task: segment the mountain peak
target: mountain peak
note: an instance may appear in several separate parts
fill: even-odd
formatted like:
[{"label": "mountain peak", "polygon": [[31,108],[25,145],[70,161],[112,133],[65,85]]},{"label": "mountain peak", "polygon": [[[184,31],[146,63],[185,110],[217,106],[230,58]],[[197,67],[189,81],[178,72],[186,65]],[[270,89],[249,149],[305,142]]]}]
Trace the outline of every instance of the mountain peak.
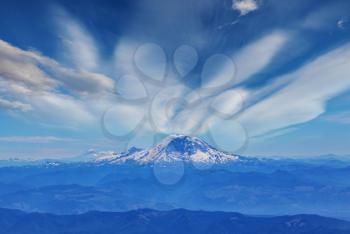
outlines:
[{"label": "mountain peak", "polygon": [[186,136],[187,135],[174,134],[176,135],[171,135],[165,138],[160,142],[159,146],[160,146],[166,149],[167,153],[171,153],[176,152],[183,154],[187,153],[189,154],[193,154],[197,151],[199,150],[203,152],[207,152],[208,148],[210,148],[210,146],[206,143],[200,139],[196,137]]},{"label": "mountain peak", "polygon": [[188,161],[198,163],[225,163],[239,159],[239,157],[235,155],[219,151],[197,137],[183,135],[177,134],[170,135],[161,140],[160,143],[149,149],[140,150],[134,147],[123,153],[115,154],[117,153],[112,154],[111,157],[103,157],[101,158],[97,157],[96,161],[104,161],[120,163],[131,161],[141,164],[145,164],[161,162]]}]

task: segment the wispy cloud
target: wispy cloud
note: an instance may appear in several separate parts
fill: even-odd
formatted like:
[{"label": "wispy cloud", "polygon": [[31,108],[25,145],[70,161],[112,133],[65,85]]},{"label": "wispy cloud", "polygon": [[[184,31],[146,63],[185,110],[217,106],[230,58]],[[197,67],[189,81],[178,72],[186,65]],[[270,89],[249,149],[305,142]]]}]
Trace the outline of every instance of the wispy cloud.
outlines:
[{"label": "wispy cloud", "polygon": [[325,120],[338,123],[345,124],[350,124],[350,111],[345,111],[345,112],[330,114],[323,116],[322,119]]},{"label": "wispy cloud", "polygon": [[[267,66],[286,44],[289,36],[287,32],[276,30],[249,44],[237,52],[233,54],[231,58],[220,56],[209,57],[205,64],[200,76],[203,85],[193,90],[181,84],[171,86],[171,88],[157,87],[148,90],[150,97],[156,96],[151,102],[152,107],[151,111],[153,120],[157,126],[157,130],[162,132],[169,133],[178,132],[188,134],[206,131],[213,123],[213,112],[223,115],[228,115],[232,116],[237,110],[244,100],[237,100],[237,96],[244,98],[242,99],[250,98],[250,91],[243,88],[239,88],[223,92],[226,89],[232,85],[231,78],[235,76],[234,82],[237,84],[244,82]],[[117,70],[139,77],[139,74],[135,70],[133,56],[138,47],[138,43],[125,39],[120,41],[115,50],[115,62]],[[201,88],[208,88],[207,83],[202,81],[208,81],[210,85],[222,86],[226,83],[223,90],[208,97],[201,90]],[[171,106],[175,109],[169,109],[169,104],[168,102],[176,98],[180,98],[190,103],[197,103],[191,107]],[[157,55],[150,52],[144,60],[153,61],[147,57],[150,57]],[[130,118],[126,118],[120,121],[133,121],[134,117],[130,116]],[[216,106],[216,111],[211,109],[212,104]],[[125,87],[126,92],[132,87]],[[235,67],[231,66],[233,60]],[[121,112],[118,116],[124,116]],[[210,70],[204,69],[209,66]],[[135,105],[131,108],[138,108]],[[214,63],[209,62],[214,59]],[[143,89],[146,87],[139,85]],[[221,100],[225,100],[220,105]],[[144,109],[144,107],[139,108]]]},{"label": "wispy cloud", "polygon": [[285,45],[290,35],[286,32],[282,31],[274,31],[253,42],[242,49],[233,55],[233,61],[235,62],[237,71],[236,80],[238,83],[246,80],[269,64],[276,55]]},{"label": "wispy cloud", "polygon": [[4,99],[3,100],[0,96],[0,108],[3,108],[13,110],[19,110],[24,112],[28,111],[32,109],[31,105],[27,104],[17,101],[11,101]]},{"label": "wispy cloud", "polygon": [[69,138],[64,138],[52,136],[0,136],[0,142],[4,142],[23,143],[41,143],[60,142],[71,142],[75,141],[75,139]]},{"label": "wispy cloud", "polygon": [[89,71],[95,71],[99,64],[99,58],[97,44],[90,33],[85,28],[77,19],[75,19],[67,12],[63,9],[57,6],[53,9],[53,13],[56,17],[56,20],[58,27],[59,32],[65,53],[65,57],[67,61],[71,61],[75,66],[76,68]]},{"label": "wispy cloud", "polygon": [[289,84],[271,96],[259,102],[255,105],[251,107],[242,114],[239,119],[245,124],[251,136],[255,136],[268,133],[273,130],[287,127],[293,125],[307,122],[316,118],[325,112],[325,106],[329,100],[350,88],[349,68],[350,64],[349,58],[350,54],[350,43],[322,55],[306,64],[294,72],[287,75],[282,79],[288,79],[293,81]]}]

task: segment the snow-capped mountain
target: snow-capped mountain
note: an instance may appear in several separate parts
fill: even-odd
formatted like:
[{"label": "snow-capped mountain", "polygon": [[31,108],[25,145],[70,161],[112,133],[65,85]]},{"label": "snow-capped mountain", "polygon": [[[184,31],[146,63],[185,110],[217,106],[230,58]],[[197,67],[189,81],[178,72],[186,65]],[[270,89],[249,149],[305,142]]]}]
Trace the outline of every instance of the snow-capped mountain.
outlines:
[{"label": "snow-capped mountain", "polygon": [[106,152],[96,154],[95,162],[123,163],[126,162],[135,162],[139,164],[145,164],[157,162],[171,162],[183,160],[184,161],[199,163],[223,163],[238,160],[239,156],[219,151],[197,137],[193,137],[182,135],[170,135],[162,140],[161,142],[152,148],[148,149],[140,149],[133,147],[127,151],[122,153]]}]

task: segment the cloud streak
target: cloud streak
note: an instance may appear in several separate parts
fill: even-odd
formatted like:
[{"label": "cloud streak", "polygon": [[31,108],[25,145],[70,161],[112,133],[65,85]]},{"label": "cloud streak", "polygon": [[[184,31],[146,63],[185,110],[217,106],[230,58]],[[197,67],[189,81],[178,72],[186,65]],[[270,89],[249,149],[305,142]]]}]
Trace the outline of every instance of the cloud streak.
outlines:
[{"label": "cloud streak", "polygon": [[274,31],[263,36],[262,38],[255,41],[243,48],[239,51],[233,55],[233,60],[236,64],[237,70],[236,82],[240,83],[250,78],[250,77],[258,72],[270,63],[276,55],[286,44],[290,35],[286,32],[282,31]]},{"label": "cloud streak", "polygon": [[337,113],[324,116],[322,119],[325,120],[342,124],[350,124],[350,111],[344,111],[346,112]]},{"label": "cloud streak", "polygon": [[289,126],[307,122],[316,118],[326,111],[326,102],[350,88],[350,78],[349,69],[350,63],[349,59],[350,53],[350,44],[346,44],[323,55],[306,64],[294,72],[285,76],[283,79],[293,80],[290,84],[280,90],[271,96],[259,102],[243,112],[239,119],[247,128],[251,136],[255,136],[265,134],[273,130],[284,128]]},{"label": "cloud streak", "polygon": [[99,63],[99,59],[98,50],[96,46],[96,42],[83,25],[67,13],[66,11],[59,7],[55,7],[52,13],[56,16],[56,20],[60,34],[60,36],[63,46],[63,48],[66,53],[64,56],[67,60],[72,62],[76,68],[88,71],[95,71],[98,67]]},{"label": "cloud streak", "polygon": [[64,138],[52,136],[1,136],[0,138],[0,142],[22,143],[42,143],[61,142],[71,142],[76,140],[74,139],[68,138]]}]

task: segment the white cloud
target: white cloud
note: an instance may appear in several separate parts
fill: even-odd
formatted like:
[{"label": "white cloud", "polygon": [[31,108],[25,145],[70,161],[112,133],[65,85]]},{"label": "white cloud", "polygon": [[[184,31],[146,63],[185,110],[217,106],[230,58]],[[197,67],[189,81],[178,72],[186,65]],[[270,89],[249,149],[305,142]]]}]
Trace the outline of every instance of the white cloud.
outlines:
[{"label": "white cloud", "polygon": [[62,127],[74,127],[78,125],[87,124],[92,123],[95,119],[94,113],[91,112],[88,107],[89,105],[88,101],[85,102],[63,94],[47,92],[42,92],[38,94],[32,94],[30,101],[33,108],[39,114],[38,119],[46,121],[53,124],[65,123],[63,124],[67,125]]},{"label": "white cloud", "polygon": [[74,139],[68,138],[64,138],[52,136],[1,136],[0,138],[0,142],[4,142],[23,143],[41,143],[60,142],[69,142],[74,141]]},{"label": "white cloud", "polygon": [[0,40],[0,76],[12,81],[21,83],[31,88],[40,89],[49,89],[57,85],[57,81],[52,79],[42,70],[38,66],[35,61],[40,56],[34,52],[28,51],[23,51],[19,49],[12,46],[4,41]]},{"label": "white cloud", "polygon": [[233,0],[232,7],[234,10],[238,10],[239,11],[241,15],[245,15],[249,13],[258,9],[259,8],[258,4],[256,0]]},{"label": "white cloud", "polygon": [[65,57],[68,61],[70,61],[74,64],[76,68],[89,71],[95,71],[99,64],[99,60],[98,51],[95,40],[93,38],[84,27],[84,26],[71,16],[65,11],[59,7],[54,8],[54,13],[56,17],[59,32],[61,39],[63,43],[63,47],[66,52]]},{"label": "white cloud", "polygon": [[242,110],[244,106],[244,102],[247,98],[249,96],[247,90],[239,89],[232,89],[220,93],[217,97],[213,98],[213,100],[210,105],[212,109],[220,115],[225,116],[232,116]]},{"label": "white cloud", "polygon": [[[40,86],[41,88],[54,86],[56,83],[55,81],[51,79],[41,70],[35,65],[31,63],[14,61],[4,59],[0,59],[0,75],[4,77],[7,77],[16,81],[23,82],[31,86],[32,87],[38,87]],[[20,67],[22,69],[17,69]]]},{"label": "white cloud", "polygon": [[206,61],[203,66],[201,74],[201,87],[205,89],[216,89],[225,85],[228,86],[228,84],[233,84],[233,80],[235,73],[236,68],[231,58],[225,55],[221,54],[215,54],[210,57],[206,59]]},{"label": "white cloud", "polygon": [[285,45],[288,39],[289,34],[285,32],[281,31],[277,31],[269,33],[260,39],[250,44],[239,51],[233,56],[233,60],[236,66],[237,73],[235,81],[238,83],[246,80],[266,66],[271,62],[274,57]]},{"label": "white cloud", "polygon": [[134,63],[134,55],[137,49],[141,44],[129,38],[122,38],[117,44],[114,53],[114,64],[116,75],[117,76],[119,77],[125,75],[133,75],[137,76],[138,75],[135,70]]},{"label": "white cloud", "polygon": [[350,75],[349,71],[350,63],[349,57],[350,55],[350,44],[346,44],[317,58],[313,61],[305,65],[296,71],[283,78],[291,80],[290,84],[280,90],[271,96],[259,102],[243,112],[239,119],[246,127],[250,136],[255,136],[265,134],[273,130],[287,127],[293,125],[307,122],[316,118],[320,115],[325,112],[327,101],[350,88]]},{"label": "white cloud", "polygon": [[60,66],[56,61],[55,63],[50,66],[51,71],[50,75],[62,82],[63,85],[71,91],[75,91],[81,94],[93,94],[106,93],[110,93],[114,91],[115,81],[103,74],[71,69]]},{"label": "white cloud", "polygon": [[[54,60],[44,56],[37,52],[25,50],[15,47],[4,41],[0,40],[0,95],[7,98],[0,98],[0,107],[13,110],[27,111],[26,115],[31,117],[40,122],[55,124],[63,123],[63,127],[74,126],[89,123],[99,118],[103,109],[112,102],[109,97],[114,88],[114,81],[108,77],[100,73],[89,72],[65,67]],[[65,89],[64,94],[59,90]]]},{"label": "white cloud", "polygon": [[[175,133],[191,134],[204,131],[213,124],[213,112],[219,112],[225,116],[234,114],[242,103],[242,99],[247,98],[250,94],[247,90],[241,89],[229,90],[235,104],[226,102],[221,105],[213,104],[220,110],[214,110],[210,109],[217,95],[219,99],[221,94],[217,92],[213,95],[208,97],[205,91],[197,90],[191,90],[181,85],[171,86],[167,89],[160,90],[159,87],[152,90],[147,86],[147,82],[144,82],[150,96],[152,97],[157,94],[153,100],[146,105],[152,105],[151,110],[152,117],[158,131],[169,133]],[[226,89],[232,85],[231,76],[235,75],[235,67],[237,70],[235,82],[237,83],[245,81],[270,63],[273,58],[283,47],[287,41],[289,34],[282,31],[274,31],[269,34],[245,47],[231,57],[236,66],[231,66],[231,60],[224,57],[216,55],[210,58],[214,62],[205,64],[210,65],[211,70],[207,71],[204,69],[201,74],[203,78],[221,88]],[[116,70],[139,77],[141,76],[135,70],[133,59],[133,55],[137,49],[139,44],[128,39],[123,39],[118,44],[115,51],[115,60]],[[185,106],[181,106],[185,101],[196,105]],[[131,89],[126,87],[124,91],[127,92]],[[241,98],[236,101],[236,94]],[[198,103],[194,101],[201,99]],[[145,86],[140,86],[143,90]],[[152,54],[147,55],[152,57]]]},{"label": "white cloud", "polygon": [[76,91],[84,93],[89,92],[109,92],[113,90],[114,86],[113,80],[103,74],[71,69],[63,66],[53,59],[46,57],[34,51],[28,51],[17,48],[4,41],[0,40],[0,75],[7,80],[10,80],[14,82],[21,83],[32,88],[43,90],[50,90],[62,85],[70,91]]},{"label": "white cloud", "polygon": [[11,101],[4,99],[3,100],[0,96],[0,108],[3,108],[13,110],[19,110],[24,112],[29,111],[33,108],[31,106],[30,104],[26,104],[18,101]]},{"label": "white cloud", "polygon": [[147,109],[143,106],[137,106],[115,102],[106,112],[103,119],[103,127],[111,134],[118,136],[126,135],[137,127],[141,127],[139,125],[146,115]]},{"label": "white cloud", "polygon": [[[188,108],[178,109],[173,118],[167,118],[161,108],[156,111],[160,117],[157,119],[157,123],[163,126],[161,129],[166,132],[174,131],[186,134],[196,132],[204,132],[213,126],[219,120],[218,116],[225,118],[232,116],[241,111],[246,100],[251,100],[255,98],[259,99],[260,96],[267,91],[254,91],[238,88],[225,90],[233,84],[230,81],[230,76],[234,75],[233,71],[226,61],[227,60],[217,59],[218,64],[210,64],[210,66],[215,68],[220,67],[217,72],[211,72],[209,81],[211,81],[223,89],[213,95],[206,97],[206,93],[199,90],[186,91],[186,89],[172,89],[167,91],[167,97],[160,100],[164,101],[172,96],[181,97],[193,103],[194,100],[201,100]],[[236,76],[234,80],[235,84],[240,83],[248,79],[269,64],[279,51],[283,48],[287,41],[289,33],[281,31],[275,31],[271,33],[245,47],[232,56],[236,71]],[[176,95],[172,95],[175,91]],[[200,98],[192,98],[198,96]],[[164,106],[168,105],[165,102]]]},{"label": "white cloud", "polygon": [[[243,92],[244,99],[252,106],[240,113],[236,120],[244,126],[250,137],[264,136],[271,137],[287,133],[296,129],[293,125],[307,122],[316,118],[326,111],[327,101],[350,88],[350,74],[348,68],[350,64],[350,44],[348,44],[322,55],[293,72],[277,78],[272,82],[256,90],[246,90],[241,88],[229,90],[233,92]],[[168,133],[177,132],[188,134],[199,133],[204,131],[221,121],[216,114],[207,109],[217,96],[201,97],[201,101],[189,108],[174,106],[169,107],[167,100],[178,97],[188,100],[193,100],[192,96],[196,96],[196,90],[188,91],[182,87],[164,91],[164,97],[160,98],[159,103],[154,99],[154,119],[160,131]],[[250,44],[236,53],[233,58],[236,65],[238,82],[243,82],[269,65],[278,53],[284,49],[291,35],[287,32],[281,31],[275,31]],[[224,113],[237,112],[236,106],[232,106],[233,101],[223,105],[213,104]],[[204,128],[198,128],[199,123],[205,123]],[[125,57],[120,54],[121,62]],[[182,100],[177,100],[179,105]],[[120,47],[125,49],[130,47]],[[132,56],[128,59],[132,61]]]}]

